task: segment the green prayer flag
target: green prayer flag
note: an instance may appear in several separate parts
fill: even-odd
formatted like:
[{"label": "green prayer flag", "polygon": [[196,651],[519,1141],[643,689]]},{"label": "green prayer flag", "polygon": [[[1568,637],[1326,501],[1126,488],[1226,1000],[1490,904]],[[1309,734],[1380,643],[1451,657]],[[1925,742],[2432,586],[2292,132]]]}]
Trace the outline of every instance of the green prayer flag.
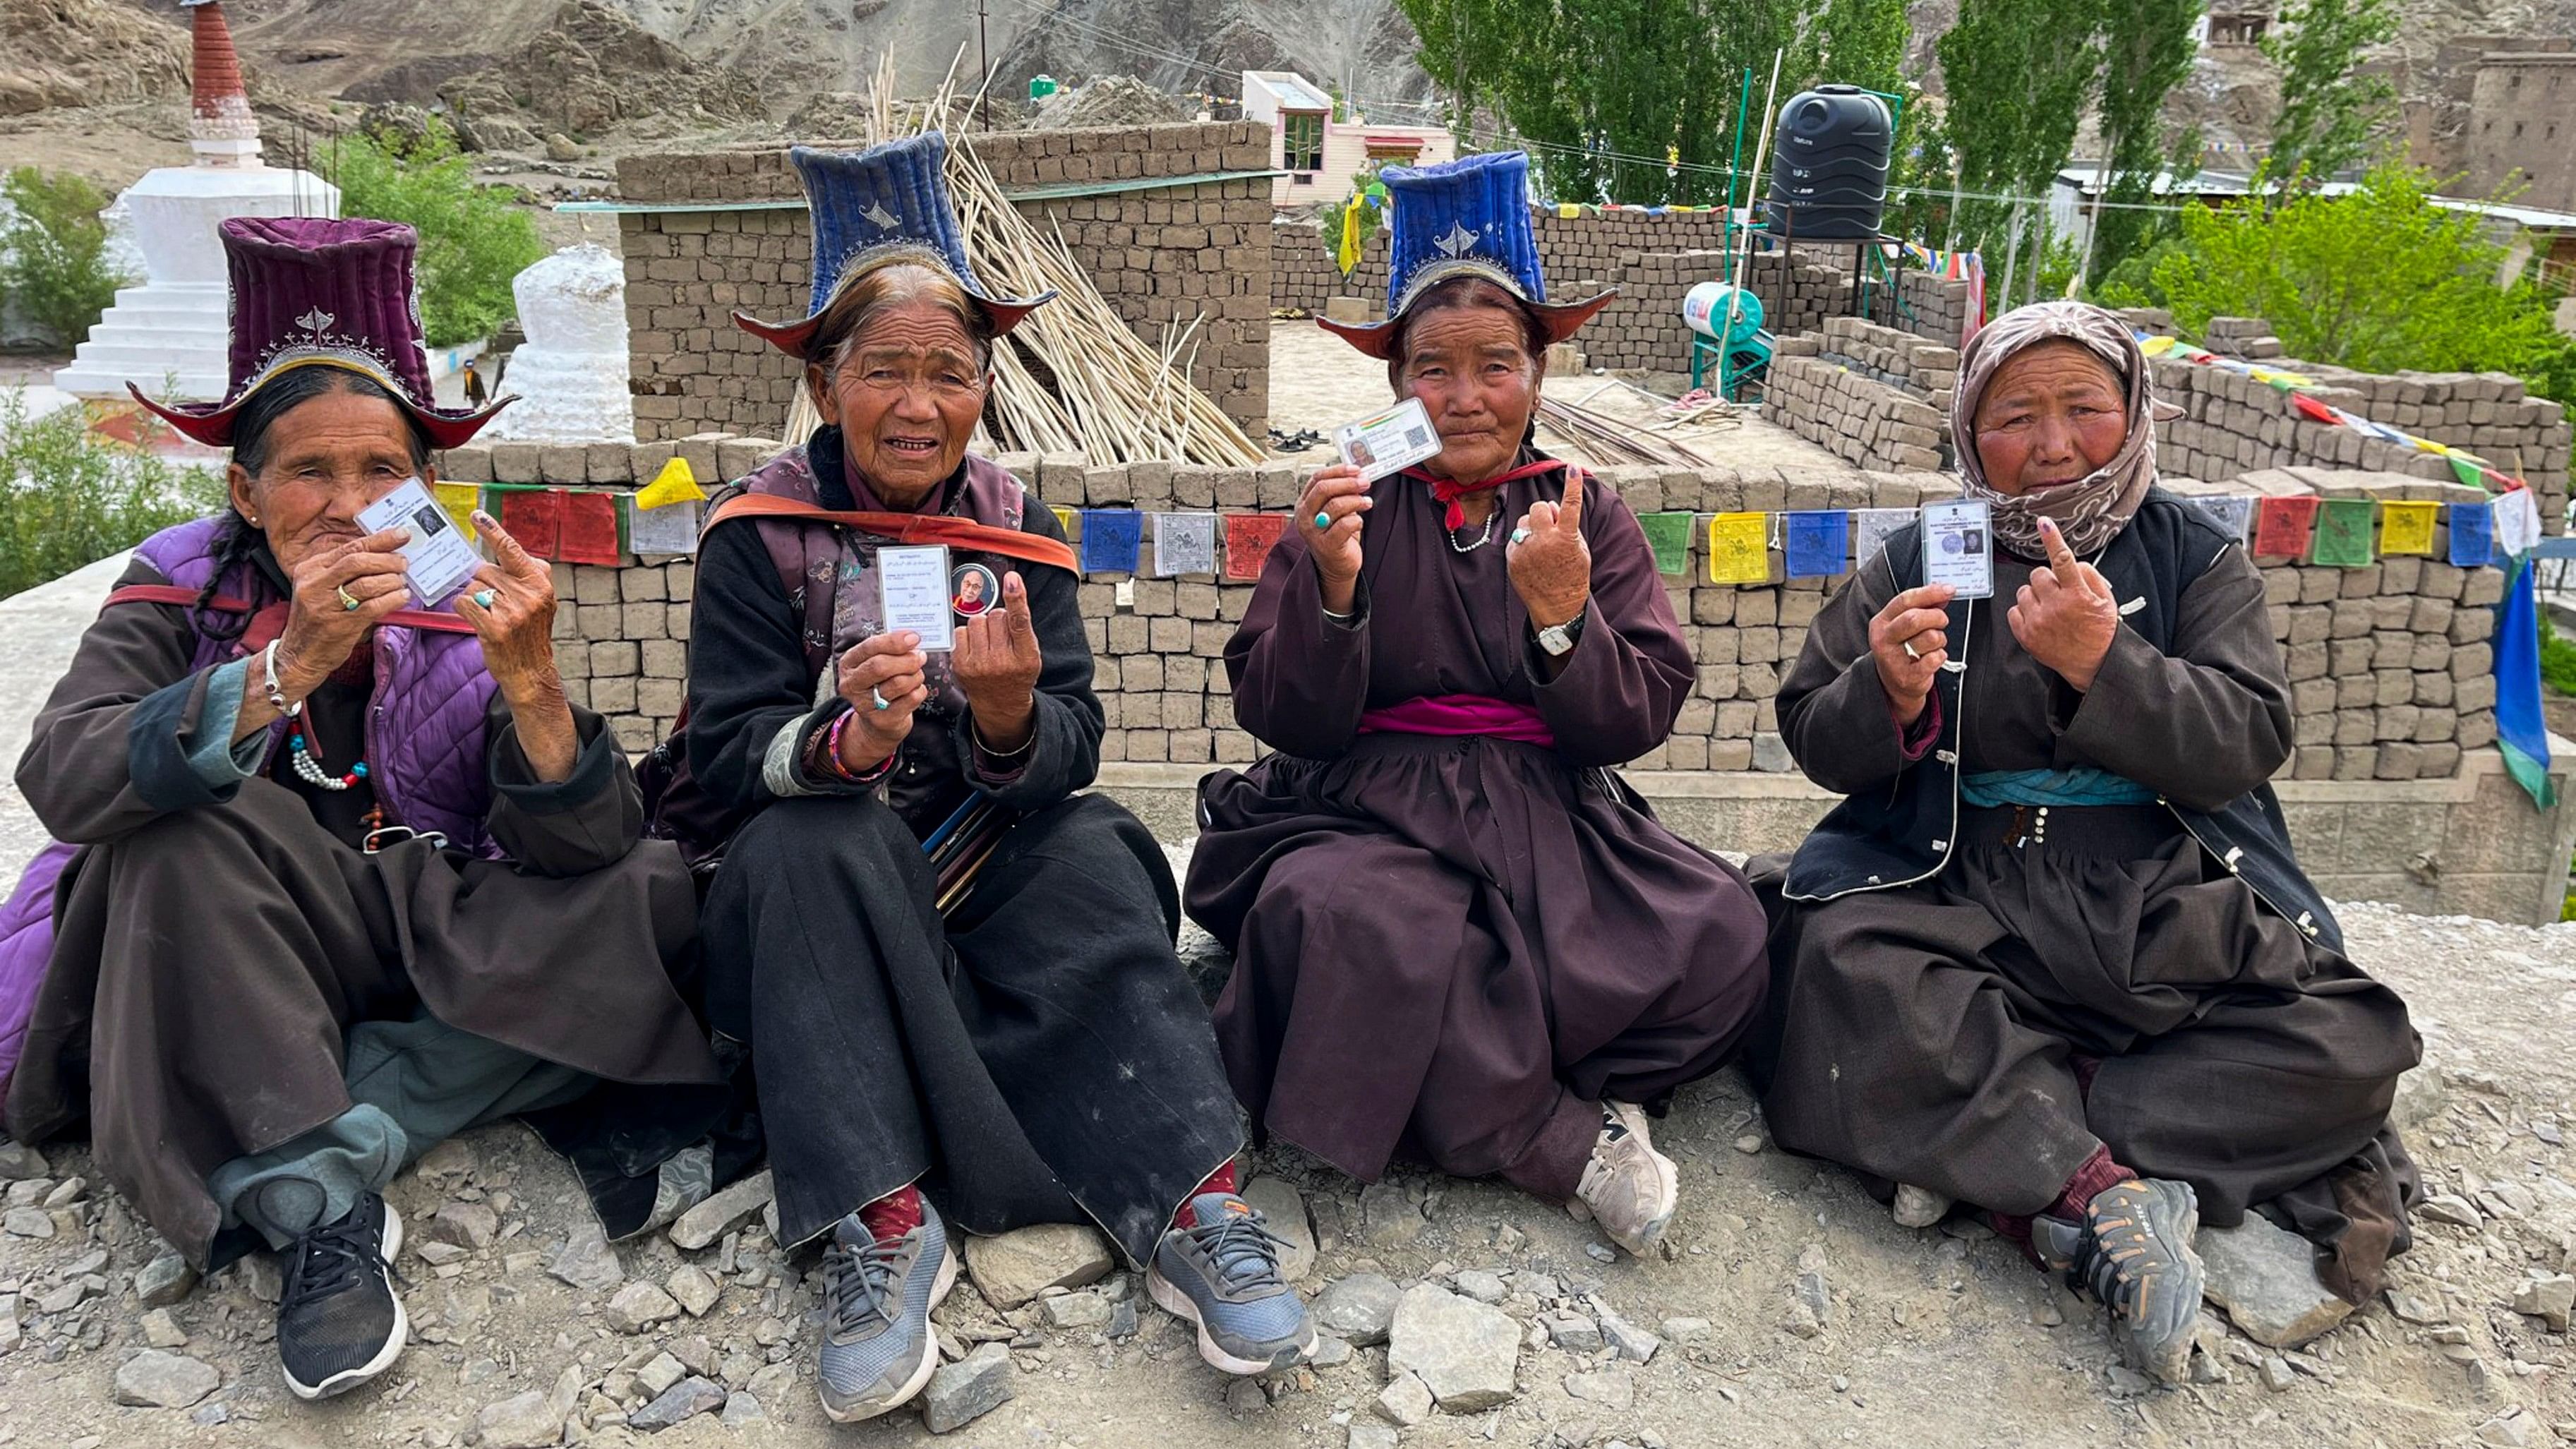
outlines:
[{"label": "green prayer flag", "polygon": [[2321,565],[2351,568],[2368,566],[2373,560],[2373,536],[2376,506],[2372,499],[2324,499],[2319,510],[2310,562]]},{"label": "green prayer flag", "polygon": [[2477,464],[2456,453],[2450,453],[2446,459],[2461,484],[2485,491],[2487,487],[2484,470]]},{"label": "green prayer flag", "polygon": [[1687,512],[1659,512],[1642,515],[1639,520],[1650,543],[1659,574],[1678,575],[1688,572],[1689,543],[1695,516]]}]

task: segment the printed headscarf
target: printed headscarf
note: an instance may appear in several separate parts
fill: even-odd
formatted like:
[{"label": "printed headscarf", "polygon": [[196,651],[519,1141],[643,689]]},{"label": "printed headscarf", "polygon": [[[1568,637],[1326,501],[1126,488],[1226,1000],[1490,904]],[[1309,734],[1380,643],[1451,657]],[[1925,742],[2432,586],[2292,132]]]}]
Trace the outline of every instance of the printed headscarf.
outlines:
[{"label": "printed headscarf", "polygon": [[[2080,555],[2096,554],[2126,526],[2156,478],[2154,407],[2147,363],[2128,324],[2112,312],[2087,303],[2054,299],[2017,308],[1981,329],[1964,349],[1951,427],[1966,496],[1990,503],[1997,542],[2021,557],[2037,560],[2047,555],[2038,522],[2043,516],[2055,521],[2071,550]],[[2011,497],[1989,484],[1975,446],[1975,416],[1983,393],[2008,360],[2030,347],[2053,339],[2077,341],[2110,365],[2122,385],[2127,431],[2119,452],[2106,466],[2075,482]]]}]

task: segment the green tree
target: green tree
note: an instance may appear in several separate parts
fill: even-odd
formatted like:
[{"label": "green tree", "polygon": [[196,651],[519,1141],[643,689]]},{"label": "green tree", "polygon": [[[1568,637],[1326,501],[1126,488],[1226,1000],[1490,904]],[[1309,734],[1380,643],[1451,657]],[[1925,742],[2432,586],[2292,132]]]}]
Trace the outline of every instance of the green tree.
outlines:
[{"label": "green tree", "polygon": [[[2155,172],[2181,163],[2165,138],[2162,114],[2167,97],[2189,76],[2198,50],[2193,33],[2205,9],[2205,0],[2102,0],[2103,76],[2098,111],[2105,175],[2087,234],[2087,250],[2079,278],[2090,278],[2097,260],[2105,268],[2116,266],[2151,240],[2159,213],[2131,208],[2152,199]],[[2197,139],[2185,142],[2196,160]]]},{"label": "green tree", "polygon": [[41,330],[63,347],[78,346],[112,302],[119,287],[131,283],[106,258],[107,227],[100,217],[108,199],[84,177],[69,173],[47,174],[31,166],[11,170],[0,188],[10,210],[5,224],[0,224],[0,276],[5,276],[9,296]]},{"label": "green tree", "polygon": [[475,184],[468,161],[445,124],[433,117],[424,136],[413,142],[358,134],[345,138],[318,158],[328,179],[341,188],[343,215],[409,223],[420,235],[417,267],[426,340],[433,348],[454,345],[492,334],[513,316],[512,279],[547,253],[533,221],[508,189]]},{"label": "green tree", "polygon": [[2396,99],[2394,88],[2385,77],[2357,74],[2363,51],[2395,38],[2399,21],[2391,0],[2304,0],[2282,11],[2279,22],[2260,42],[2264,54],[2278,68],[2282,79],[2282,106],[2273,128],[2262,174],[2288,181],[2303,175],[2321,181],[2368,159],[2372,136]]},{"label": "green tree", "polygon": [[[2102,72],[2101,0],[2070,5],[2058,0],[1962,0],[1958,21],[1936,44],[1949,103],[1945,120],[1958,188],[1966,194],[2044,198],[2071,154],[2076,130]],[[2001,279],[2012,275],[2017,253],[2027,261],[2046,226],[2044,209],[2034,203],[1963,200],[1953,223],[1957,244],[1986,251],[1991,272]]]},{"label": "green tree", "polygon": [[2504,288],[2494,284],[2505,248],[2484,236],[2481,214],[2433,205],[2428,174],[2383,163],[2349,195],[2296,194],[2269,207],[2252,200],[2217,211],[2195,207],[2183,213],[2181,241],[2154,264],[2153,285],[2186,333],[2197,333],[2216,315],[2266,317],[2292,357],[2369,371],[2504,371],[2522,378],[2538,393],[2565,402],[2576,400],[2570,342],[2554,330],[2549,297],[2526,281]]},{"label": "green tree", "polygon": [[21,394],[13,389],[0,398],[0,598],[29,588],[133,545],[160,529],[214,511],[223,497],[220,479],[204,468],[179,469],[152,452],[97,434],[80,407],[67,407],[30,420]]}]

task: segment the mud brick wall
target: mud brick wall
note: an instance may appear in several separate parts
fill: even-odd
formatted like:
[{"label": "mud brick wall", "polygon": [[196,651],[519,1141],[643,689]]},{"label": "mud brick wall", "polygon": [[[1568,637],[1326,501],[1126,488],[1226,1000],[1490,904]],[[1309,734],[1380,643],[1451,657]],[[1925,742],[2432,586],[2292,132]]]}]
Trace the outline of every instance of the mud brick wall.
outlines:
[{"label": "mud brick wall", "polygon": [[[809,305],[812,229],[803,210],[631,212],[620,216],[639,436],[666,440],[713,428],[762,433],[782,427],[798,381],[797,365],[731,324],[735,309],[773,318],[803,316]],[[1191,380],[1256,436],[1267,418],[1271,243],[1268,181],[1259,178],[1015,203],[1042,232],[1059,233],[1117,313],[1148,343],[1197,320]],[[976,153],[1007,192],[1263,169],[1268,165],[1270,131],[1245,122],[991,134],[971,138]],[[621,197],[642,204],[796,200],[802,193],[784,147],[628,157],[618,165]]]},{"label": "mud brick wall", "polygon": [[1885,286],[1873,288],[1870,295],[1870,319],[1954,349],[1961,345],[1968,311],[1968,283],[1964,280],[1951,280],[1924,271],[1900,271],[1892,294]]},{"label": "mud brick wall", "polygon": [[[2169,475],[2221,481],[2259,470],[2305,466],[2401,473],[2429,481],[2448,482],[2456,478],[2446,459],[2302,415],[2278,390],[2237,372],[2167,357],[2153,362],[2157,396],[2182,408],[2184,416],[2158,425],[2159,465]],[[2539,492],[2546,532],[2563,533],[2569,490],[2570,430],[2563,408],[2555,401],[2527,396],[2521,381],[2502,374],[2421,373],[2371,374],[2284,360],[2276,365],[2313,381],[2304,391],[2347,412],[2476,454],[2506,472],[2517,472]]]},{"label": "mud brick wall", "polygon": [[[1948,386],[1937,392],[1893,378],[1919,376],[1947,378],[1953,374],[1906,364],[1902,373],[1825,352],[1830,342],[1825,333],[1779,339],[1766,390],[1764,416],[1859,467],[1904,472],[1927,472],[1949,466]],[[1955,367],[1955,352],[1850,318],[1836,318],[1828,326],[1850,325],[1915,343],[1924,353],[1946,356]],[[1841,344],[1866,348],[1873,357],[1905,357],[1903,353],[1847,338]]]}]

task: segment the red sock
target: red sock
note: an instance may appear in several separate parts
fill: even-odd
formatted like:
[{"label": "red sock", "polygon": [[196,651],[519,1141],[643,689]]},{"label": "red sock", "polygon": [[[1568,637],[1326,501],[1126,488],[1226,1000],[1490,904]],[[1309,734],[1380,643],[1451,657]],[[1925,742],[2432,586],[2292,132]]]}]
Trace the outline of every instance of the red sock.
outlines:
[{"label": "red sock", "polygon": [[[2089,1201],[2102,1190],[2138,1175],[2112,1158],[2106,1146],[2097,1146],[2095,1151],[2067,1182],[2059,1195],[2041,1214],[2080,1224],[2087,1221]],[[2035,1264],[2038,1260],[2032,1245],[2032,1215],[2015,1215],[1989,1211],[1990,1225],[2002,1236],[2018,1245]]]},{"label": "red sock", "polygon": [[1230,1158],[1206,1178],[1181,1205],[1171,1220],[1176,1228],[1189,1229],[1197,1225],[1191,1202],[1198,1196],[1210,1193],[1234,1194],[1238,1191],[1236,1165]]},{"label": "red sock", "polygon": [[897,1240],[923,1223],[923,1202],[916,1187],[909,1185],[861,1207],[858,1214],[863,1224],[875,1239],[881,1242]]}]

